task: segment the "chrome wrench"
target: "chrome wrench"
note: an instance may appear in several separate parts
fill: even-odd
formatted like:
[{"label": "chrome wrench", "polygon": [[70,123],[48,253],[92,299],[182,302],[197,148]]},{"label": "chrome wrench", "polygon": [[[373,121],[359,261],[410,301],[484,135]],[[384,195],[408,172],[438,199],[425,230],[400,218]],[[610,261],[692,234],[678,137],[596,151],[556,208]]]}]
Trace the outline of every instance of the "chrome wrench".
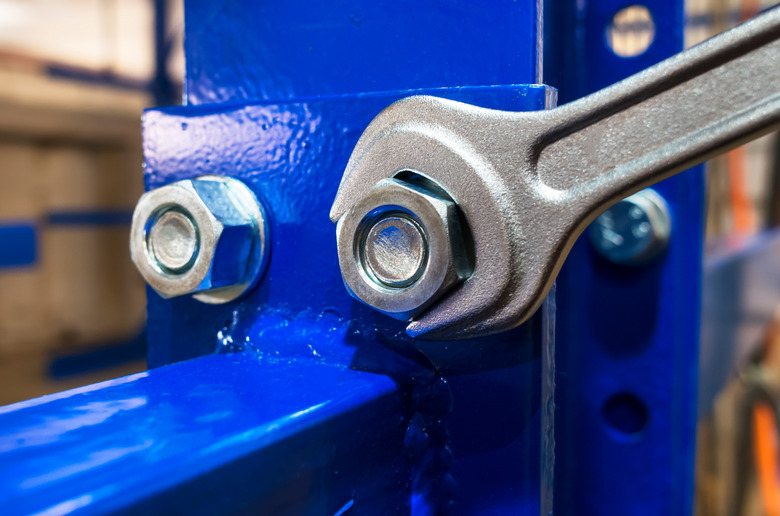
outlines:
[{"label": "chrome wrench", "polygon": [[509,112],[486,109],[429,96],[410,97],[394,103],[379,114],[361,136],[351,156],[329,216],[337,223],[380,181],[408,169],[432,180],[458,204],[473,237],[474,267],[472,275],[407,325],[410,336],[431,339],[456,339],[492,334],[510,329],[526,321],[543,302],[575,240],[602,211],[627,196],[705,160],[780,127],[780,8],[774,8],[731,30],[695,46],[625,80],[582,99],[551,110],[531,112]]}]

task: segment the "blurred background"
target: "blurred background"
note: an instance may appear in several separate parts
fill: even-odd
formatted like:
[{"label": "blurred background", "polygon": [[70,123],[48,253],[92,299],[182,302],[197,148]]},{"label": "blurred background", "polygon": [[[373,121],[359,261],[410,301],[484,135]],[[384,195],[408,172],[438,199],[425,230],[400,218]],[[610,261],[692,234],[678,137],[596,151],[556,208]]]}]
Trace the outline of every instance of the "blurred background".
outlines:
[{"label": "blurred background", "polygon": [[0,405],[145,369],[145,285],[129,259],[128,234],[132,210],[142,191],[141,111],[148,106],[180,103],[183,77],[183,8],[181,0],[0,0],[0,229]]},{"label": "blurred background", "polygon": [[[0,0],[0,325],[0,405],[145,369],[145,285],[129,259],[128,236],[132,210],[143,190],[140,118],[144,107],[181,103],[184,64],[182,0]],[[777,401],[780,397],[780,238],[774,229],[780,221],[780,141],[774,133],[707,163],[707,223],[701,347],[696,509],[698,514],[780,514]],[[740,22],[773,4],[775,0],[687,0],[685,22],[686,46],[691,46]],[[617,12],[604,40],[618,55],[633,56],[643,52],[656,36],[650,12],[642,6],[632,6]]]}]

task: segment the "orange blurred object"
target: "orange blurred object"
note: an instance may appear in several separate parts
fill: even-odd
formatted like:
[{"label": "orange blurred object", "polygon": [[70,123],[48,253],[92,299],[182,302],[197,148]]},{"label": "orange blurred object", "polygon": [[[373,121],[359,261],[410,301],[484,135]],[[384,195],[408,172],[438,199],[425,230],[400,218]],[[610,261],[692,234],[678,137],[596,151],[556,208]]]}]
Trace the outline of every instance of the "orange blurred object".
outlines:
[{"label": "orange blurred object", "polygon": [[760,402],[753,406],[753,432],[754,444],[753,449],[755,462],[762,502],[767,516],[780,516],[780,480],[778,476],[778,445],[777,434],[778,430],[776,426],[773,408],[768,403]]},{"label": "orange blurred object", "polygon": [[744,145],[731,151],[726,154],[729,171],[730,189],[730,195],[734,220],[734,231],[739,234],[749,234],[754,232],[756,226],[755,215],[746,186],[747,179],[746,174],[746,158]]}]

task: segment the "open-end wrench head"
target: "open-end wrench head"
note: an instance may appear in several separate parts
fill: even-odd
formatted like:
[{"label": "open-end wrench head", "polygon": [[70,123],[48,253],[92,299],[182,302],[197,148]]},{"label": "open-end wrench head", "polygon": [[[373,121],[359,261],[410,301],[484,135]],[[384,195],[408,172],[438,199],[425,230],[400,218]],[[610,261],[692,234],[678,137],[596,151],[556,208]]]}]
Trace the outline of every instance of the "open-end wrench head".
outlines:
[{"label": "open-end wrench head", "polygon": [[[407,332],[414,337],[433,339],[464,338],[500,332],[518,325],[532,315],[551,285],[556,269],[550,258],[560,244],[561,226],[555,191],[550,198],[543,198],[529,166],[524,169],[511,168],[515,173],[508,177],[501,173],[505,165],[487,157],[498,156],[510,163],[531,163],[531,137],[545,124],[539,113],[527,113],[527,126],[518,133],[517,113],[509,114],[433,97],[417,96],[398,101],[379,114],[362,135],[349,161],[330,214],[331,221],[337,222],[381,180],[410,170],[428,177],[446,191],[461,211],[473,241],[474,270],[471,276],[427,311],[415,317],[408,325]],[[499,146],[488,153],[484,150]]]},{"label": "open-end wrench head", "polygon": [[573,243],[587,225],[606,208],[629,195],[744,142],[780,128],[780,7],[770,10],[745,23],[599,92],[552,110],[518,113],[490,110],[432,97],[411,97],[395,103],[378,115],[361,137],[349,161],[330,215],[335,223],[380,180],[408,170],[425,176],[445,190],[461,211],[473,240],[474,274],[411,321],[406,331],[415,338],[444,339],[475,337],[509,329],[525,321],[543,301]]}]

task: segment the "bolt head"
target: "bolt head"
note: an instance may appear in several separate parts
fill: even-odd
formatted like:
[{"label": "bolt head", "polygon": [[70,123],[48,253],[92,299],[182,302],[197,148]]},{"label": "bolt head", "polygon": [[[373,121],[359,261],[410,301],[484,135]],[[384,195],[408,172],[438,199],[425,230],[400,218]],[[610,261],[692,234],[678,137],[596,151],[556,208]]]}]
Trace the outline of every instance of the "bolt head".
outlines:
[{"label": "bolt head", "polygon": [[131,233],[131,254],[134,262],[148,284],[164,298],[193,294],[195,298],[208,303],[223,303],[239,297],[257,281],[267,262],[268,249],[267,242],[268,229],[265,211],[249,188],[235,179],[213,176],[206,176],[193,180],[185,180],[153,190],[143,195],[136,206]]},{"label": "bolt head", "polygon": [[671,224],[668,206],[660,195],[652,189],[645,189],[615,204],[600,215],[588,229],[589,238],[595,250],[604,258],[614,263],[624,265],[643,265],[658,257],[665,249],[670,236]]},{"label": "bolt head", "polygon": [[398,319],[408,320],[425,310],[471,274],[471,269],[456,204],[440,192],[390,177],[379,182],[338,221],[337,228],[337,242],[341,272],[348,291],[352,296],[379,311]]},{"label": "bolt head", "polygon": [[417,221],[406,213],[389,211],[373,222],[365,237],[365,241],[359,244],[363,253],[361,259],[363,267],[370,277],[380,285],[392,288],[408,287],[418,279],[424,271],[428,256],[428,244],[426,232]]},{"label": "bolt head", "polygon": [[178,209],[165,210],[151,222],[149,231],[147,233],[147,246],[149,254],[154,258],[155,264],[168,273],[181,273],[190,268],[195,261],[199,245],[199,233],[190,215]]}]

